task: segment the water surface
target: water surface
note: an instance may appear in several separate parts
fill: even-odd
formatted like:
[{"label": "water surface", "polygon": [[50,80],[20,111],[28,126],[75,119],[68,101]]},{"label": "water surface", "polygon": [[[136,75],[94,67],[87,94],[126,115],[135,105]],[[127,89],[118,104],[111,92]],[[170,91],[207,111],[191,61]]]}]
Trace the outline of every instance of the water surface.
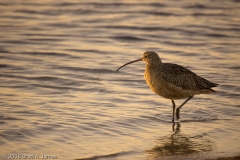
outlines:
[{"label": "water surface", "polygon": [[[207,0],[203,2],[183,0],[177,1],[130,1],[124,0],[120,2],[112,1],[77,1],[73,0],[65,1],[54,0],[42,1],[15,1],[1,0],[0,5],[0,112],[0,155],[4,154],[49,155],[55,155],[59,159],[126,159],[130,160],[141,159],[151,160],[164,159],[200,159],[239,155],[239,151],[240,95],[240,53],[239,43],[240,33],[240,1],[223,1]],[[190,69],[201,76],[220,85],[216,90],[216,94],[196,96],[181,109],[181,123],[172,128],[171,118],[172,114],[171,101],[155,95],[149,88],[145,82],[143,76],[145,64],[141,62],[122,68],[116,75],[115,70],[124,63],[140,58],[145,50],[152,50],[158,53],[163,62],[177,63]],[[175,104],[180,105],[183,100],[177,100]]]}]

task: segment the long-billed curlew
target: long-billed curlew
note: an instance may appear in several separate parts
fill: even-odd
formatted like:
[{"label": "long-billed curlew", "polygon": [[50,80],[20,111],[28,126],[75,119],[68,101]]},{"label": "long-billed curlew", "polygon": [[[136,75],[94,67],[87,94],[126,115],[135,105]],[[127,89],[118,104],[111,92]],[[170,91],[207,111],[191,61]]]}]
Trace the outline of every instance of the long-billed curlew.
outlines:
[{"label": "long-billed curlew", "polygon": [[116,71],[117,72],[123,67],[129,64],[140,61],[144,61],[146,63],[146,67],[144,76],[147,83],[152,90],[158,95],[167,99],[170,99],[173,107],[172,122],[174,122],[175,108],[175,104],[174,100],[185,98],[187,98],[176,110],[176,116],[178,121],[180,118],[180,111],[181,107],[189,101],[194,95],[201,94],[206,94],[210,93],[215,92],[211,87],[217,87],[218,84],[209,81],[197,75],[191,71],[184,67],[176,64],[168,63],[162,63],[161,59],[159,58],[158,54],[152,51],[146,51],[143,55],[143,57],[139,59],[129,62],[118,68]]}]

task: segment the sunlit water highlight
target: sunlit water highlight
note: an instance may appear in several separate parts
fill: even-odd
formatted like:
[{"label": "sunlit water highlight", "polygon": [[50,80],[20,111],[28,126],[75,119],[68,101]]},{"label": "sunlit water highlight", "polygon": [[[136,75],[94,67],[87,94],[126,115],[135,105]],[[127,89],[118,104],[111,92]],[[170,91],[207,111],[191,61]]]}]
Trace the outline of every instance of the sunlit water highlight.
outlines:
[{"label": "sunlit water highlight", "polygon": [[[55,0],[41,1],[15,1],[1,0],[0,5],[0,101],[0,154],[22,154],[55,155],[60,159],[177,159],[201,159],[235,155],[239,154],[240,92],[240,53],[240,22],[239,1],[214,1],[208,0],[203,2],[183,0],[179,1],[123,1],[119,2],[111,1],[59,1]],[[152,50],[159,53],[162,61],[180,64],[190,69],[199,75],[216,83],[220,84],[215,94],[196,96],[183,107],[181,111],[182,122],[172,129],[171,118],[172,113],[171,102],[154,94],[145,83],[143,76],[145,64],[140,62],[125,67],[116,74],[115,70],[124,63],[140,58],[145,50]],[[176,104],[182,104],[180,99]]]}]

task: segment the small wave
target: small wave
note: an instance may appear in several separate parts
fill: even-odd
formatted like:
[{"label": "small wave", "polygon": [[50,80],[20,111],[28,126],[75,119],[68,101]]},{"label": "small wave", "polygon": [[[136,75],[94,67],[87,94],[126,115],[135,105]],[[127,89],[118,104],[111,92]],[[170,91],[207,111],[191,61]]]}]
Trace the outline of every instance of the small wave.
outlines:
[{"label": "small wave", "polygon": [[182,8],[191,9],[212,9],[212,10],[216,9],[220,10],[219,9],[223,10],[226,9],[230,9],[226,7],[213,6],[215,7],[209,6],[208,6],[201,4],[195,4],[191,5],[187,5]]},{"label": "small wave", "polygon": [[201,4],[196,4],[192,5],[188,5],[183,8],[193,8],[193,9],[197,8],[202,9],[206,8],[206,6]]},{"label": "small wave", "polygon": [[175,46],[203,46],[207,44],[205,43],[191,43],[193,42],[186,43],[180,42],[182,43],[171,41],[161,41],[161,43]]},{"label": "small wave", "polygon": [[[194,119],[181,119],[178,121],[175,120],[175,122],[179,123],[182,122],[208,122],[222,120],[230,120],[232,119],[213,118],[198,118]],[[171,119],[167,120],[155,117],[156,116],[142,116],[144,117],[151,120],[158,122],[172,123]]]},{"label": "small wave", "polygon": [[50,41],[52,42],[56,41],[54,42],[65,41],[63,39],[51,38],[29,38],[25,40],[32,41],[45,41],[43,42]]},{"label": "small wave", "polygon": [[[0,53],[9,53],[11,52],[2,48],[0,48]],[[1,27],[3,27],[2,25]]]},{"label": "small wave", "polygon": [[59,13],[57,11],[53,10],[49,10],[37,11],[25,9],[19,9],[14,11],[17,13],[22,13],[28,15],[34,14],[45,15],[49,16],[50,15],[59,15]]},{"label": "small wave", "polygon": [[34,77],[26,76],[14,75],[4,74],[0,74],[1,77],[11,78],[18,79],[30,80],[45,81],[55,81],[59,80],[63,81],[67,81],[68,79],[61,78],[57,77],[46,76]]},{"label": "small wave", "polygon": [[64,2],[62,3],[57,4],[55,5],[62,6],[70,6],[75,5],[73,6],[80,5],[90,5],[98,7],[102,7],[107,6],[105,7],[116,6],[151,6],[164,7],[167,5],[162,3],[157,2],[147,3],[139,3],[141,2],[136,3],[132,3],[116,2],[105,3],[97,2],[73,2],[75,3],[68,2]]},{"label": "small wave", "polygon": [[0,68],[5,68],[10,67],[10,65],[2,64],[0,64]]},{"label": "small wave", "polygon": [[136,26],[132,26],[116,25],[110,25],[112,26],[108,25],[110,26],[98,26],[98,28],[109,28],[116,29],[131,30],[137,30],[152,31],[179,31],[179,29],[178,28],[170,27],[146,27]]},{"label": "small wave", "polygon": [[[68,54],[55,52],[20,52],[20,54],[27,55],[42,56],[56,56],[67,57],[74,58],[78,58],[80,57],[73,56]],[[15,52],[14,54],[16,54]]]},{"label": "small wave", "polygon": [[[238,70],[240,69],[240,66],[231,66],[227,68],[231,69]],[[239,45],[240,45],[240,44],[239,43]]]},{"label": "small wave", "polygon": [[[222,31],[240,31],[240,28],[234,27],[235,26],[228,27],[214,26],[198,25],[190,24],[185,26],[187,27],[185,28],[195,28],[203,30],[207,29],[209,30],[216,31],[220,31],[222,34]],[[223,44],[233,44],[232,42],[230,43],[220,43]]]},{"label": "small wave", "polygon": [[142,38],[131,36],[116,36],[114,37],[109,37],[111,38],[120,40],[129,41],[142,41],[147,40]]},{"label": "small wave", "polygon": [[6,3],[2,3],[1,1],[0,5],[4,6],[8,6],[10,5]]},{"label": "small wave", "polygon": [[[36,42],[29,41],[17,40],[1,40],[1,43],[5,43],[16,44],[39,44]],[[19,19],[19,17],[16,17],[16,19]]]},{"label": "small wave", "polygon": [[0,137],[1,137],[8,140],[14,141],[19,140],[23,138],[25,138],[29,136],[34,136],[33,132],[31,130],[25,129],[13,129],[11,130],[6,130],[0,133]]},{"label": "small wave", "polygon": [[184,119],[179,122],[208,122],[222,120],[229,120],[231,119],[226,119],[212,118],[205,118],[201,119]]},{"label": "small wave", "polygon": [[76,88],[70,87],[57,86],[47,85],[33,84],[32,85],[32,86],[44,88],[52,89],[65,90],[78,90]]},{"label": "small wave", "polygon": [[205,13],[194,13],[190,15],[195,16],[214,16],[218,17],[223,16],[223,17],[228,15],[225,14],[218,14],[220,13],[216,14],[212,14],[208,13],[209,14]]},{"label": "small wave", "polygon": [[59,6],[65,6],[63,7],[69,6],[73,6],[77,5],[77,3],[65,2],[61,3],[55,5]]},{"label": "small wave", "polygon": [[46,26],[56,27],[61,28],[77,28],[80,27],[76,24],[73,24],[61,23],[46,23]]},{"label": "small wave", "polygon": [[75,71],[80,71],[87,72],[90,73],[88,72],[95,73],[115,73],[115,71],[107,69],[92,69],[88,68],[74,67],[68,67],[62,66],[58,66],[53,68],[66,70]]},{"label": "small wave", "polygon": [[60,78],[56,77],[46,76],[43,76],[39,77],[31,77],[31,79],[39,80],[44,81],[49,81],[62,80],[67,80],[65,79]]},{"label": "small wave", "polygon": [[95,156],[86,158],[74,159],[77,160],[95,160],[105,158],[114,158],[125,155],[133,153],[133,151],[129,151],[125,152],[121,152],[110,154],[105,155]]},{"label": "small wave", "polygon": [[214,33],[216,34],[212,33],[211,34],[209,33],[204,35],[207,35],[205,36],[214,37],[230,37],[227,35],[222,34],[218,34]]},{"label": "small wave", "polygon": [[66,49],[64,50],[74,52],[78,52],[83,53],[81,52],[86,53],[86,52],[89,53],[105,53],[107,52],[102,52],[98,50],[88,49]]},{"label": "small wave", "polygon": [[154,121],[159,122],[172,123],[172,121],[171,120],[167,120],[159,118],[152,116],[141,116],[143,117]]},{"label": "small wave", "polygon": [[154,15],[157,16],[182,16],[180,14],[176,14],[167,12],[141,12],[141,13]]},{"label": "small wave", "polygon": [[0,120],[0,125],[3,124],[5,124],[7,122],[1,121]]},{"label": "small wave", "polygon": [[9,116],[1,115],[0,116],[0,120],[21,120],[21,119]]}]

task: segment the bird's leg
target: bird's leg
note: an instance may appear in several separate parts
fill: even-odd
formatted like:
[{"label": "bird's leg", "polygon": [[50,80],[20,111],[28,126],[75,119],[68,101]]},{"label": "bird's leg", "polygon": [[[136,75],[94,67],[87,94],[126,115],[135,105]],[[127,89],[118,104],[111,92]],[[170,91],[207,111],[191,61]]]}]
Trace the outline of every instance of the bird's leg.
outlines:
[{"label": "bird's leg", "polygon": [[174,123],[175,110],[175,104],[174,100],[170,100],[172,101],[173,108],[172,121]]},{"label": "bird's leg", "polygon": [[189,98],[185,100],[176,110],[176,114],[177,120],[180,119],[180,113],[179,113],[182,106],[188,102],[192,97],[193,99],[193,96],[189,96],[191,97],[187,97]]}]

